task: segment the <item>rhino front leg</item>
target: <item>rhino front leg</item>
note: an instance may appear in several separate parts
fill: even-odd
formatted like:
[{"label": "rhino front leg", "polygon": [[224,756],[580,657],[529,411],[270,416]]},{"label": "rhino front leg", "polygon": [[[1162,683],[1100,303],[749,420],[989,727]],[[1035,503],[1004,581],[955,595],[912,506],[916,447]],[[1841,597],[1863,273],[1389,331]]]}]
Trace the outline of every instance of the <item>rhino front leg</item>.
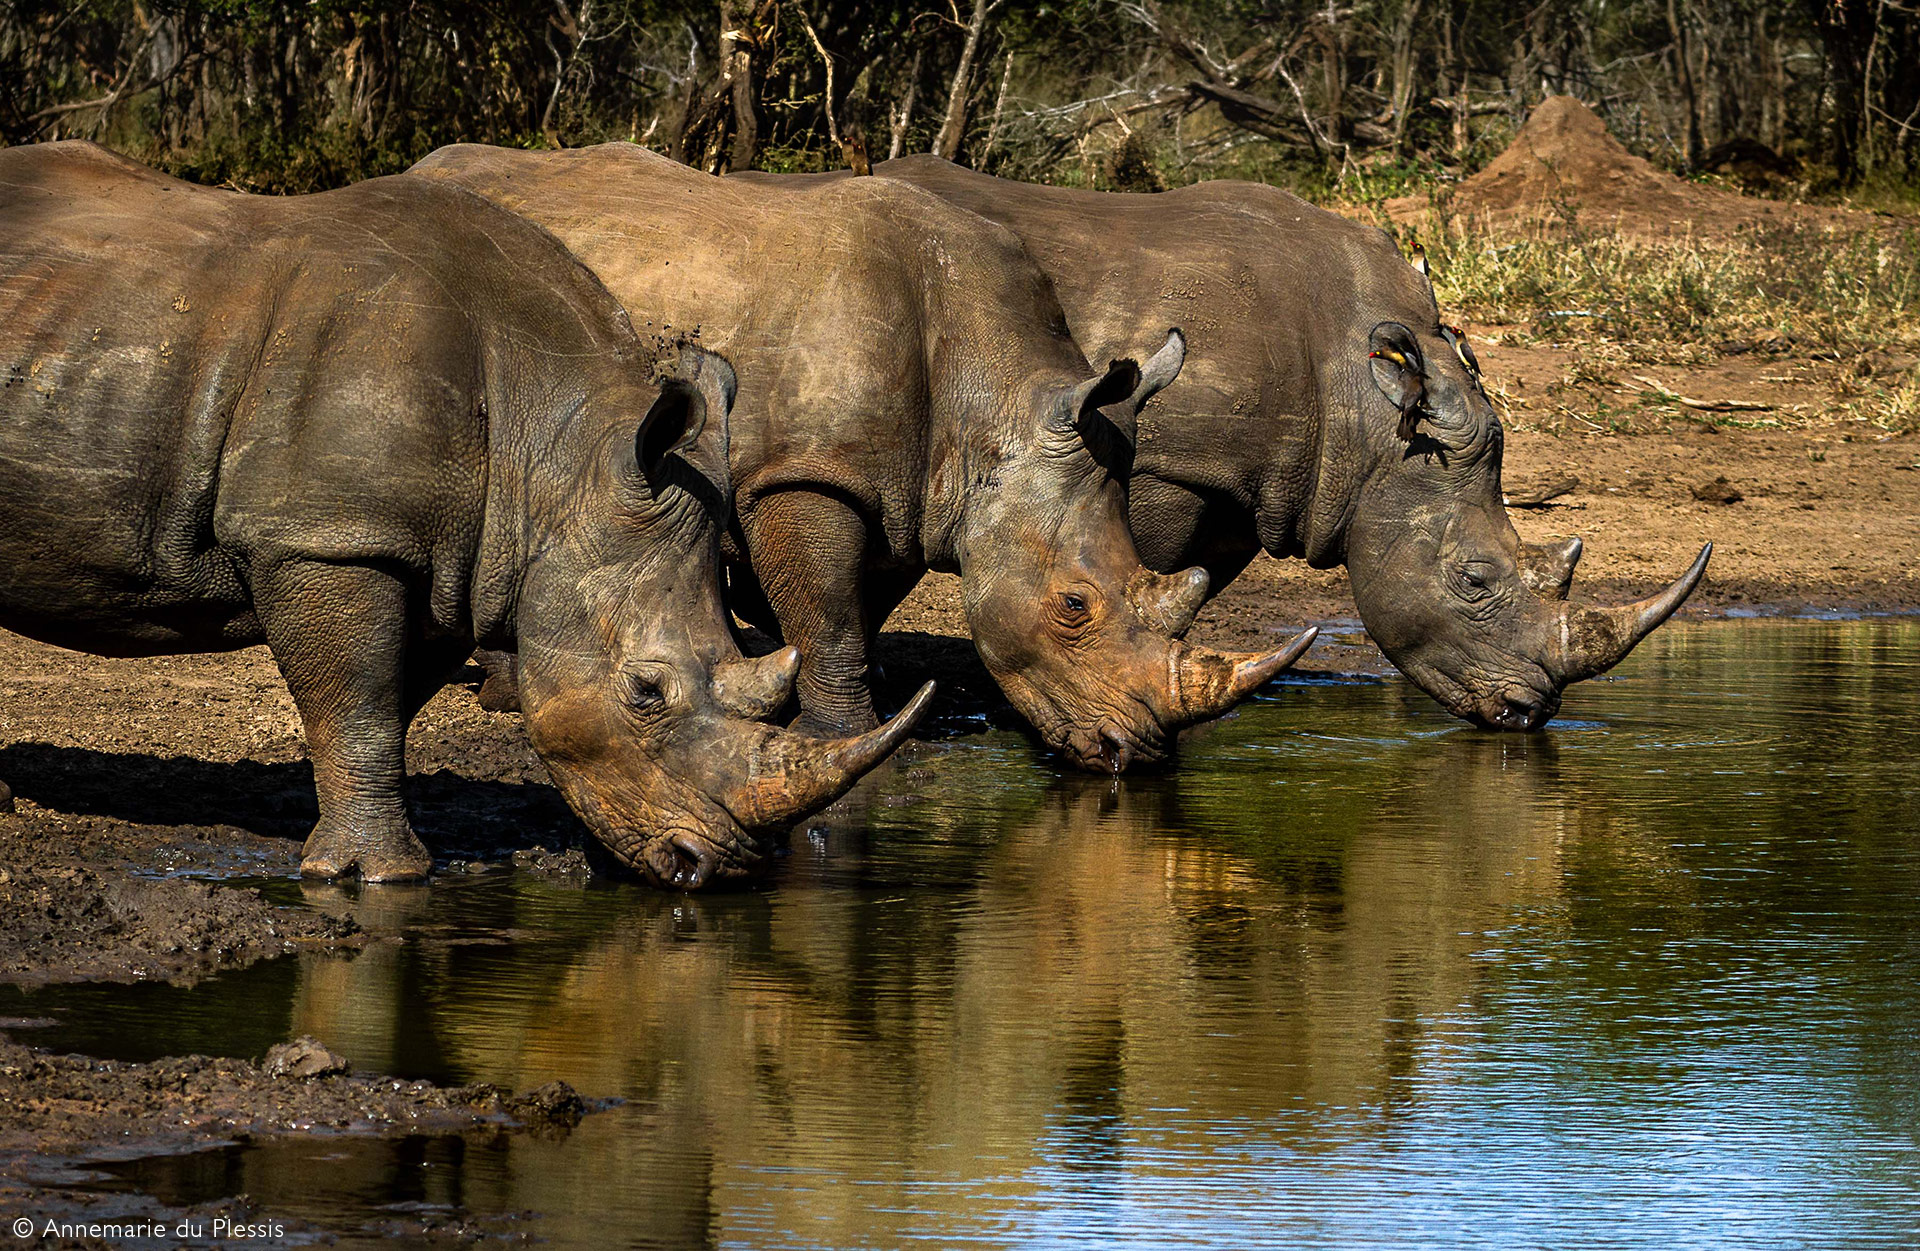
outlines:
[{"label": "rhino front leg", "polygon": [[743,520],[753,571],[776,615],[783,639],[800,650],[803,659],[795,687],[803,713],[793,727],[806,734],[829,735],[865,732],[878,724],[868,679],[868,638],[860,583],[868,533],[865,520],[853,507],[835,497],[791,489],[760,498]]},{"label": "rhino front leg", "polygon": [[303,722],[317,789],[320,819],[304,845],[302,873],[331,879],[356,872],[368,883],[424,879],[431,869],[431,857],[409,826],[403,793],[405,732],[410,710],[406,683],[407,619],[405,586],[389,574],[361,566],[291,561],[254,578],[256,610]]}]

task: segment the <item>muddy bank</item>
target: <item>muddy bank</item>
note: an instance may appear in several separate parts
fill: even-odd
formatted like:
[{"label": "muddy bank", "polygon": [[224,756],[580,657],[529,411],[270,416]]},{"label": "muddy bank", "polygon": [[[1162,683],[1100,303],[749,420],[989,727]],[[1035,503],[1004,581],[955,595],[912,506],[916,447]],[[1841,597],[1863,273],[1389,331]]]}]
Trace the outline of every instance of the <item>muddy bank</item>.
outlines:
[{"label": "muddy bank", "polygon": [[[348,1072],[346,1060],[306,1037],[274,1048],[259,1062],[188,1055],[140,1065],[45,1053],[0,1036],[0,1222],[18,1219],[76,1225],[160,1223],[168,1232],[159,1238],[86,1236],[48,1239],[43,1245],[109,1245],[218,1242],[244,1224],[272,1237],[341,1232],[300,1229],[260,1214],[243,1201],[190,1211],[169,1208],[135,1194],[65,1189],[72,1182],[100,1179],[100,1164],[143,1156],[203,1152],[269,1133],[344,1133],[398,1136],[455,1134],[482,1139],[513,1132],[564,1133],[592,1108],[572,1088],[559,1081],[519,1095],[485,1084],[449,1088]],[[463,1240],[478,1232],[464,1222],[395,1216],[359,1233]],[[201,1237],[173,1237],[183,1222]]]},{"label": "muddy bank", "polygon": [[38,809],[0,822],[0,907],[7,920],[0,927],[0,981],[31,985],[57,981],[193,981],[218,971],[309,946],[352,946],[363,939],[356,923],[305,909],[270,905],[256,891],[176,877],[155,876],[156,872],[282,875],[298,871],[298,844],[235,830],[153,828]]},{"label": "muddy bank", "polygon": [[[297,873],[301,843],[317,816],[312,777],[292,702],[268,653],[258,648],[230,655],[128,660],[94,659],[0,633],[0,779],[14,791],[15,812],[0,819],[0,981],[27,984],[81,980],[189,980],[306,946],[355,946],[368,940],[353,919],[269,901],[240,879],[286,879]],[[507,859],[513,852],[576,846],[583,833],[527,746],[515,720],[484,713],[465,688],[449,688],[416,722],[408,749],[417,827],[446,860]]]}]

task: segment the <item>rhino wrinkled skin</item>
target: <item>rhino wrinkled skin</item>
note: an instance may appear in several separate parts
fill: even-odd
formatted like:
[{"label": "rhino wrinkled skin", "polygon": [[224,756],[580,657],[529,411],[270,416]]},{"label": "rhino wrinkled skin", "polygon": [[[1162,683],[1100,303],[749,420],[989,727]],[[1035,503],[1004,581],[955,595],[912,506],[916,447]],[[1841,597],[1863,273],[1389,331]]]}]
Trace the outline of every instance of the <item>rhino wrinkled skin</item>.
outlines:
[{"label": "rhino wrinkled skin", "polygon": [[748,662],[735,649],[720,602],[718,547],[726,500],[726,413],[734,383],[726,361],[692,349],[656,362],[615,300],[546,233],[453,186],[402,176],[303,198],[257,197],[188,186],[82,142],[0,150],[0,628],[111,657],[270,647],[298,707],[313,764],[321,815],[303,850],[305,873],[383,881],[424,876],[432,860],[409,826],[403,794],[405,729],[478,643],[518,649],[528,734],[570,803],[615,854],[657,883],[690,887],[751,872],[767,858],[759,837],[833,801],[907,732],[926,696],[888,727],[842,743],[822,743],[748,719],[784,698],[797,661],[789,652]]},{"label": "rhino wrinkled skin", "polygon": [[[1534,730],[1556,713],[1565,686],[1612,667],[1684,602],[1704,574],[1711,545],[1675,583],[1643,602],[1615,609],[1565,602],[1581,543],[1523,545],[1506,514],[1500,487],[1502,432],[1465,339],[1442,325],[1431,286],[1386,236],[1262,184],[1220,180],[1147,196],[1042,187],[996,179],[924,155],[884,162],[874,173],[917,186],[1012,229],[1053,281],[1076,339],[1096,355],[1128,342],[1144,323],[1180,324],[1192,342],[1186,369],[1142,418],[1129,498],[1133,536],[1147,567],[1162,571],[1198,564],[1217,593],[1262,549],[1276,557],[1303,557],[1316,568],[1346,565],[1358,609],[1371,636],[1410,679],[1455,714],[1494,729]],[[806,193],[844,176],[737,176]]]},{"label": "rhino wrinkled skin", "polygon": [[[1311,634],[1270,655],[1221,655],[1182,641],[1208,589],[1202,570],[1156,574],[1141,565],[1126,525],[1125,478],[1138,411],[1180,371],[1186,344],[1171,322],[1142,318],[1103,375],[1090,370],[1047,281],[1008,232],[912,187],[871,178],[796,192],[713,178],[628,144],[542,153],[461,144],[433,153],[409,172],[458,182],[552,231],[623,300],[640,329],[691,331],[737,364],[743,388],[731,425],[735,522],[727,551],[730,606],[800,649],[800,727],[812,733],[860,731],[876,721],[867,665],[873,635],[928,568],[961,574],[968,623],[980,655],[1008,697],[1051,745],[1081,767],[1106,770],[1165,758],[1178,727],[1221,713],[1299,656]],[[1142,367],[1129,357],[1141,345],[1157,348]]]}]

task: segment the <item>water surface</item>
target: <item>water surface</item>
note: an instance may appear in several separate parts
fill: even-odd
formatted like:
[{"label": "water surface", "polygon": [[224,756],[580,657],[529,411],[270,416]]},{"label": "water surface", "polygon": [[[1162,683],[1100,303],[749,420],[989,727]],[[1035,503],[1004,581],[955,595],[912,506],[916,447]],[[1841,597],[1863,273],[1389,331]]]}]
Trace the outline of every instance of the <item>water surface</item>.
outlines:
[{"label": "water surface", "polygon": [[1548,733],[1504,738],[1462,727],[1397,680],[1289,684],[1187,742],[1181,770],[1158,778],[1063,778],[1020,737],[976,734],[929,746],[859,791],[853,808],[799,835],[771,891],[681,899],[630,886],[573,887],[506,873],[312,899],[406,937],[350,957],[308,955],[257,966],[198,987],[62,988],[6,998],[6,1012],[59,1018],[36,1042],[106,1055],[245,1054],[311,1032],[367,1070],[524,1088],[554,1079],[625,1102],[563,1137],[470,1141],[276,1140],[195,1157],[117,1165],[115,1183],[182,1203],[246,1191],[264,1211],[353,1229],[404,1212],[532,1213],[522,1227],[556,1245],[1339,1247],[1911,1247],[1920,1244],[1920,622],[1668,626],[1609,679],[1581,685]]}]

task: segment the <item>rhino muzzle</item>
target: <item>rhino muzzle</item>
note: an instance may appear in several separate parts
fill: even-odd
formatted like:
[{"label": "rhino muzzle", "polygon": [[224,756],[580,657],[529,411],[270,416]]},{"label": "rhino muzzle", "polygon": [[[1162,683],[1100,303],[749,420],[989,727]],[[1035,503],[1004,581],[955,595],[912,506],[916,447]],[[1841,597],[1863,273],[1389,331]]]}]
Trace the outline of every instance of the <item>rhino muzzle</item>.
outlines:
[{"label": "rhino muzzle", "polygon": [[624,738],[604,703],[583,692],[530,699],[525,722],[534,745],[571,805],[615,857],[657,886],[690,890],[757,875],[770,863],[764,836],[783,830],[837,800],[900,745],[924,716],[936,689],[931,681],[890,721],[863,734],[823,740],[732,714],[735,709],[777,709],[787,698],[798,660],[785,651],[750,661],[733,661],[716,667],[712,695],[717,709],[689,714],[649,746]]},{"label": "rhino muzzle", "polygon": [[1133,715],[1110,714],[1048,722],[1035,718],[1048,742],[1078,767],[1095,772],[1119,774],[1134,766],[1160,764],[1171,755],[1174,736],[1184,727],[1222,715],[1299,660],[1318,635],[1312,627],[1271,653],[1225,653],[1175,640],[1169,643],[1163,685],[1145,696],[1116,702],[1134,708]]}]

